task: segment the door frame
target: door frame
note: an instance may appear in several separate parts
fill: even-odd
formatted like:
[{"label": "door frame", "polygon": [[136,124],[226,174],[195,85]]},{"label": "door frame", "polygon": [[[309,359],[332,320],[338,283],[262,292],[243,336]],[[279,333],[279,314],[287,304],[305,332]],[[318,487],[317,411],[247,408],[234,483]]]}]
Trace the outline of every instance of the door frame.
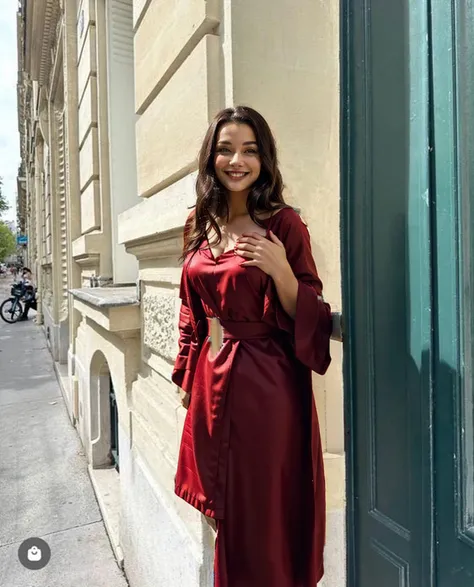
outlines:
[{"label": "door frame", "polygon": [[351,161],[350,117],[351,113],[350,102],[350,77],[351,73],[350,60],[350,47],[351,43],[350,34],[350,0],[339,0],[340,14],[340,170],[341,218],[340,222],[341,262],[341,276],[342,302],[344,321],[343,352],[343,381],[346,483],[346,583],[347,587],[355,587],[356,575],[356,554],[355,550],[356,534],[354,467],[355,468],[355,449],[351,434],[354,429],[354,399],[351,392],[353,388],[353,357],[350,351],[352,327],[350,318],[353,314],[352,296],[347,285],[352,281],[352,269],[350,261],[349,245],[352,240],[350,218],[349,194]]}]

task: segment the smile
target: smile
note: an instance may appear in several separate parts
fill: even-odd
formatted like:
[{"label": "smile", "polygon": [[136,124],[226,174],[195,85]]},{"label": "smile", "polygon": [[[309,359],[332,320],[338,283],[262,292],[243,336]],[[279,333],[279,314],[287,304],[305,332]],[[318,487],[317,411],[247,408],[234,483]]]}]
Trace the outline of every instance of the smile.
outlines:
[{"label": "smile", "polygon": [[225,173],[231,178],[236,179],[240,179],[248,175],[248,172],[242,172],[226,171]]}]

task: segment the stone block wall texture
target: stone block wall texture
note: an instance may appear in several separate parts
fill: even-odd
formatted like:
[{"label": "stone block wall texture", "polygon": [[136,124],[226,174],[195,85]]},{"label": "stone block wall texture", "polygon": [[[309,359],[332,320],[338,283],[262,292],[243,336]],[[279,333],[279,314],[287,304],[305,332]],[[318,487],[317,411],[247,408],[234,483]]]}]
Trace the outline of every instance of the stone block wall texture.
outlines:
[{"label": "stone block wall texture", "polygon": [[138,190],[140,195],[148,196],[159,191],[162,187],[194,170],[197,153],[210,119],[217,112],[219,105],[219,95],[218,76],[216,72],[219,50],[219,39],[212,35],[206,35],[200,42],[140,117],[136,126],[137,140]]},{"label": "stone block wall texture", "polygon": [[80,233],[84,235],[93,232],[102,235],[99,254],[89,255],[90,251],[86,247],[81,257],[75,257],[81,266],[81,278],[86,281],[90,275],[110,274],[110,246],[107,221],[109,204],[107,187],[108,183],[108,169],[104,164],[103,141],[107,133],[107,129],[100,114],[106,104],[106,92],[99,93],[99,84],[106,85],[106,71],[104,67],[103,31],[104,27],[103,3],[95,0],[80,0],[77,6],[76,24],[77,42],[77,107],[79,163],[79,197]]},{"label": "stone block wall texture", "polygon": [[98,139],[98,106],[97,83],[97,38],[95,4],[95,0],[83,0],[79,3],[77,18],[77,64],[79,110],[78,114],[79,126],[79,165],[80,187],[81,233],[84,234],[101,228],[100,207],[99,162]]}]

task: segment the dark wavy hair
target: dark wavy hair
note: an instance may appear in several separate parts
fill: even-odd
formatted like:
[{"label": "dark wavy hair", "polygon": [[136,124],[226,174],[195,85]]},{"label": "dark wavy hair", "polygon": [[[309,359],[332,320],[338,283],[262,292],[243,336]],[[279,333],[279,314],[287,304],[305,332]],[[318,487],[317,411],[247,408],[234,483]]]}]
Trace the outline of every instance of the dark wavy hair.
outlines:
[{"label": "dark wavy hair", "polygon": [[182,261],[190,253],[197,251],[201,244],[207,237],[207,227],[212,227],[218,236],[214,244],[219,244],[223,238],[215,218],[229,219],[229,205],[226,191],[216,176],[214,164],[217,139],[222,126],[228,123],[246,124],[252,128],[256,137],[261,165],[260,175],[251,188],[247,200],[247,209],[251,219],[259,226],[264,226],[256,217],[256,212],[273,211],[287,206],[283,197],[283,181],[278,165],[276,143],[270,128],[263,116],[248,106],[235,106],[237,107],[223,109],[216,115],[205,136],[198,158],[198,175],[196,183],[196,203],[194,212],[187,223],[185,229]]}]

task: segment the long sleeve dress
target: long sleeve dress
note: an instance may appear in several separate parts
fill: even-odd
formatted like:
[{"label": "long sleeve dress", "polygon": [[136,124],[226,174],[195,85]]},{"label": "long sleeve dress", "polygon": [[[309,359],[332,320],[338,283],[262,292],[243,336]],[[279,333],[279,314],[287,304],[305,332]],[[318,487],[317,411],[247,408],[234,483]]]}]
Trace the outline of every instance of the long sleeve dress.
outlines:
[{"label": "long sleeve dress", "polygon": [[[330,306],[323,301],[321,284],[312,255],[308,230],[296,211],[288,207],[266,220],[267,238],[270,228],[284,244],[288,260],[298,281],[296,315],[294,320],[281,307],[273,280],[257,267],[243,267],[244,258],[227,251],[215,258],[206,242],[184,261],[180,291],[181,298],[179,351],[172,376],[173,381],[191,396],[182,436],[175,486],[175,493],[204,514],[217,520],[214,587],[315,587],[323,574],[323,553],[325,537],[325,486],[320,432],[312,389],[311,370],[323,375],[330,364],[329,345],[331,330]],[[223,345],[217,354],[210,353],[208,317],[218,317],[224,330]]]}]

